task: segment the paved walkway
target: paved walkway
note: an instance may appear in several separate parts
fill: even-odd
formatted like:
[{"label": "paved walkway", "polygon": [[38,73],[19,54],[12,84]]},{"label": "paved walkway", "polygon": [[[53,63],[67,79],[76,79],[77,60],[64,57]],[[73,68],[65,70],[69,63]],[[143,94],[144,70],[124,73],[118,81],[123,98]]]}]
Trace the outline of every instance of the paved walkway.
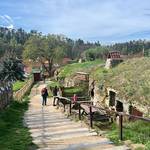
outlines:
[{"label": "paved walkway", "polygon": [[30,130],[33,141],[39,148],[38,150],[124,150],[128,149],[123,146],[116,147],[106,138],[101,137],[97,136],[96,132],[92,131],[91,131],[84,125],[79,122],[74,122],[69,119],[62,113],[51,105],[52,100],[48,99],[48,105],[43,107],[41,104],[42,99],[41,101],[40,90],[46,85],[42,84],[38,88],[34,87],[33,88],[31,92],[30,97],[31,98],[29,108],[25,115],[24,120],[25,118],[25,123]]}]

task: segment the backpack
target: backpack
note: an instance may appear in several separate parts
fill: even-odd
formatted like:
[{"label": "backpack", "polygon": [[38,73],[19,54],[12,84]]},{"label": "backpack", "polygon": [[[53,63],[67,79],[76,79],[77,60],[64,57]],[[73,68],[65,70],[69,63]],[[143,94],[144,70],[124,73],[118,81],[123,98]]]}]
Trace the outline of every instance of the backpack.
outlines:
[{"label": "backpack", "polygon": [[44,87],[41,91],[41,92],[42,97],[45,93],[45,89]]}]

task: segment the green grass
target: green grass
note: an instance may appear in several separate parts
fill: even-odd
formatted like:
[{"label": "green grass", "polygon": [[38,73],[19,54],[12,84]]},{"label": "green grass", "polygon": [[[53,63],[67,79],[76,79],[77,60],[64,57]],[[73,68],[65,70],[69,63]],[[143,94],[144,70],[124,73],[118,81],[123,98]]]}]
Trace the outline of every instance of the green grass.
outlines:
[{"label": "green grass", "polygon": [[72,97],[75,93],[77,96],[84,96],[85,94],[84,90],[85,92],[84,87],[68,87],[64,89],[64,96],[68,97]]},{"label": "green grass", "polygon": [[66,65],[66,66],[61,68],[59,75],[60,78],[62,78],[73,75],[74,74],[79,71],[85,72],[84,71],[88,73],[93,69],[91,68],[93,68],[103,63],[103,61],[101,60],[96,60],[94,61],[90,61],[81,63],[77,63]]},{"label": "green grass", "polygon": [[[150,59],[148,58],[133,58],[135,59],[130,59],[125,61],[117,66],[111,69],[107,70],[101,67],[99,67],[95,68],[95,70],[91,72],[90,76],[94,79],[100,84],[104,84],[104,86],[113,88],[114,89],[120,93],[117,95],[120,99],[124,99],[129,102],[138,104],[139,106],[141,105],[145,107],[150,105],[150,100],[149,102],[150,96]],[[148,106],[147,108],[147,113],[148,111]]]},{"label": "green grass", "polygon": [[[147,149],[148,150],[149,147],[150,149],[150,124],[149,122],[139,121],[134,121],[136,122],[132,122],[124,124],[123,133],[123,139],[126,140],[130,140],[134,143],[141,143],[145,145],[146,145]],[[119,136],[119,127],[118,129],[117,125],[113,124],[112,127],[112,128],[109,132],[108,136],[114,143],[118,144],[120,143]]]},{"label": "green grass", "polygon": [[59,82],[55,81],[51,81],[48,85],[48,87],[54,88],[55,86],[60,87],[61,86]]},{"label": "green grass", "polygon": [[28,106],[28,101],[26,100],[22,102],[13,101],[8,108],[5,109],[0,112],[0,150],[30,150],[35,148],[35,146],[32,142],[32,139],[29,132],[28,128],[24,127],[23,124],[23,120],[24,112],[27,110]]},{"label": "green grass", "polygon": [[16,81],[13,85],[13,91],[15,92],[22,88],[26,83],[26,81]]}]

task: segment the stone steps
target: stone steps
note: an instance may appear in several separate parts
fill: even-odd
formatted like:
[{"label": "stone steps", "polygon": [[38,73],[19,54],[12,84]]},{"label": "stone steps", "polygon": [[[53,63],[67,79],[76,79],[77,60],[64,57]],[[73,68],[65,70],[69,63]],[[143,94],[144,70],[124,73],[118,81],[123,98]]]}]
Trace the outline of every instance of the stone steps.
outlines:
[{"label": "stone steps", "polygon": [[[127,150],[127,148],[125,147],[118,147],[113,145],[108,139],[103,137],[97,136],[97,132],[89,130],[89,128],[84,126],[81,122],[76,122],[72,121],[63,114],[53,107],[50,103],[51,101],[49,100],[48,106],[41,106],[41,104],[40,95],[35,95],[37,96],[31,98],[31,102],[29,106],[29,110],[25,113],[24,120],[26,126],[30,129],[31,135],[33,139],[33,143],[34,143],[39,147],[38,150]],[[43,85],[40,85],[38,90],[39,92]]]}]

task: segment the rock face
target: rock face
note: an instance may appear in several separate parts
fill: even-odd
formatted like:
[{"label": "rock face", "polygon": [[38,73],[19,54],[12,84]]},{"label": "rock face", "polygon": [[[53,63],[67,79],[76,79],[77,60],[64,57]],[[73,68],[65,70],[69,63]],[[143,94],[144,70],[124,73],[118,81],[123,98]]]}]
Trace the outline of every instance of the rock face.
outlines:
[{"label": "rock face", "polygon": [[63,83],[65,87],[68,87],[81,86],[79,85],[83,86],[81,85],[87,86],[88,89],[89,78],[89,74],[87,73],[81,72],[77,72],[74,76],[68,77],[67,76],[64,80],[64,83]]}]

